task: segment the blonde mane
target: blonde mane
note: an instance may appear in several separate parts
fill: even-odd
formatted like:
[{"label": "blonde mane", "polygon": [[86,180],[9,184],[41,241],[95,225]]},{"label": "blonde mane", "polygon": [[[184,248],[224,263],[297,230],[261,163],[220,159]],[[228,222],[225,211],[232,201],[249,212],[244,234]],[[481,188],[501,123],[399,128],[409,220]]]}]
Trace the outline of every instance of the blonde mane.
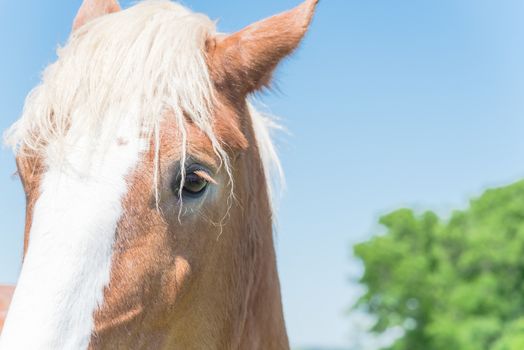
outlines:
[{"label": "blonde mane", "polygon": [[[216,33],[215,24],[206,16],[194,13],[180,5],[166,0],[147,0],[123,11],[101,17],[83,26],[74,32],[65,46],[58,49],[58,60],[47,68],[43,74],[42,83],[31,92],[27,98],[22,117],[5,134],[6,143],[14,148],[16,153],[35,152],[53,160],[70,147],[78,137],[90,137],[93,141],[93,147],[102,147],[113,138],[123,120],[134,120],[138,124],[136,138],[149,139],[154,136],[158,148],[159,126],[166,110],[173,112],[179,126],[185,126],[187,117],[207,135],[227,172],[231,173],[229,159],[213,129],[213,111],[214,101],[213,86],[206,63],[205,40]],[[272,122],[250,106],[251,116],[269,187],[274,180],[271,175],[272,170],[282,175],[280,163],[269,135]],[[179,127],[182,144],[182,163],[185,159],[187,139],[185,127]],[[54,144],[50,155],[49,144]]]}]

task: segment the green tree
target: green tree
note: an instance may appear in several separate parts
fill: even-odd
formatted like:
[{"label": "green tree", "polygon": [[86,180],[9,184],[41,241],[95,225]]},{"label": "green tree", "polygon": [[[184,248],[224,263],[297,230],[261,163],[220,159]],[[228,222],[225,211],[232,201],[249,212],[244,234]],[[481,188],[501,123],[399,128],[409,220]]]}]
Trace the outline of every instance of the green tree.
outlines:
[{"label": "green tree", "polygon": [[467,210],[454,212],[450,220],[445,222],[429,211],[417,216],[412,210],[402,209],[382,217],[379,222],[386,227],[386,232],[354,247],[354,254],[363,262],[365,270],[360,281],[367,290],[355,306],[376,316],[377,321],[372,331],[381,333],[392,327],[399,326],[405,330],[405,335],[390,348],[396,350],[476,350],[483,349],[506,350],[524,350],[524,180],[509,186],[486,191],[480,198],[472,200]]}]

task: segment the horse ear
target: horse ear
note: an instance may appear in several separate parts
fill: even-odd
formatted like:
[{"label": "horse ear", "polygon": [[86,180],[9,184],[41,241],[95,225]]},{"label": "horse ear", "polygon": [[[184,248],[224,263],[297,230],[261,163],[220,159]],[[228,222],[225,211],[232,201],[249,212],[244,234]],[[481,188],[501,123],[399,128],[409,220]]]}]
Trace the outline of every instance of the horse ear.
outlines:
[{"label": "horse ear", "polygon": [[318,0],[307,0],[296,8],[253,24],[236,33],[225,36],[217,36],[208,41],[207,46],[212,65],[211,69],[219,87],[226,87],[239,94],[248,94],[269,84],[273,71],[281,60],[292,53],[298,46],[303,38],[311,22]]},{"label": "horse ear", "polygon": [[117,12],[121,10],[117,0],[84,0],[75,18],[73,25],[73,31],[87,23],[92,20],[96,18],[110,13]]}]

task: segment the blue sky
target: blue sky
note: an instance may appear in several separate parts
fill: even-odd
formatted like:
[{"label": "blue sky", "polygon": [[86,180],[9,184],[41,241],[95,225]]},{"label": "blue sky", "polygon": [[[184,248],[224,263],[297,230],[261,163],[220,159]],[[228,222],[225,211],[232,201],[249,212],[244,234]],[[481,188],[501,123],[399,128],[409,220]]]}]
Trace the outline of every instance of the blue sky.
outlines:
[{"label": "blue sky", "polygon": [[[280,204],[277,248],[289,334],[294,345],[351,345],[358,327],[344,313],[360,290],[349,281],[360,271],[361,266],[350,258],[351,245],[381,231],[376,224],[378,215],[402,206],[435,210],[444,214],[467,203],[467,197],[478,195],[485,187],[509,183],[524,176],[524,2],[517,0],[494,1],[486,0],[392,1],[323,0],[309,34],[299,52],[281,66],[276,76],[278,90],[260,97],[273,114],[280,116],[291,134],[279,137],[280,152],[287,175],[288,188]],[[66,39],[80,0],[32,1],[0,1],[0,129],[4,130],[19,117],[25,95],[38,82],[41,70],[55,59],[55,48]],[[24,197],[17,179],[12,177],[15,168],[11,152],[4,148],[0,153],[0,282],[15,282],[19,271],[24,215]],[[239,1],[185,0],[185,4],[218,20],[220,31],[235,31],[256,20],[296,5],[297,0]],[[131,1],[121,1],[126,7]]]}]

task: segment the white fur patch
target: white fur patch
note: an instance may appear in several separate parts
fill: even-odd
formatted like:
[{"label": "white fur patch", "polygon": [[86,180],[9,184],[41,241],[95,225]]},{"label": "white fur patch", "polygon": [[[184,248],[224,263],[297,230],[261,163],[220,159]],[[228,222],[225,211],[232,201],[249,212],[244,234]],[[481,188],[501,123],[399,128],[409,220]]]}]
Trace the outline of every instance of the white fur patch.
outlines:
[{"label": "white fur patch", "polygon": [[47,171],[42,178],[41,194],[35,205],[29,245],[19,280],[0,341],[1,350],[40,349],[86,349],[89,344],[94,324],[93,313],[103,301],[103,291],[110,279],[112,251],[117,224],[122,214],[122,199],[127,191],[126,175],[136,166],[142,148],[138,141],[136,123],[131,119],[129,125],[121,125],[119,137],[108,147],[91,149],[91,141],[86,138],[77,139],[61,163],[56,161],[52,155],[61,155],[61,151],[50,145]]}]

